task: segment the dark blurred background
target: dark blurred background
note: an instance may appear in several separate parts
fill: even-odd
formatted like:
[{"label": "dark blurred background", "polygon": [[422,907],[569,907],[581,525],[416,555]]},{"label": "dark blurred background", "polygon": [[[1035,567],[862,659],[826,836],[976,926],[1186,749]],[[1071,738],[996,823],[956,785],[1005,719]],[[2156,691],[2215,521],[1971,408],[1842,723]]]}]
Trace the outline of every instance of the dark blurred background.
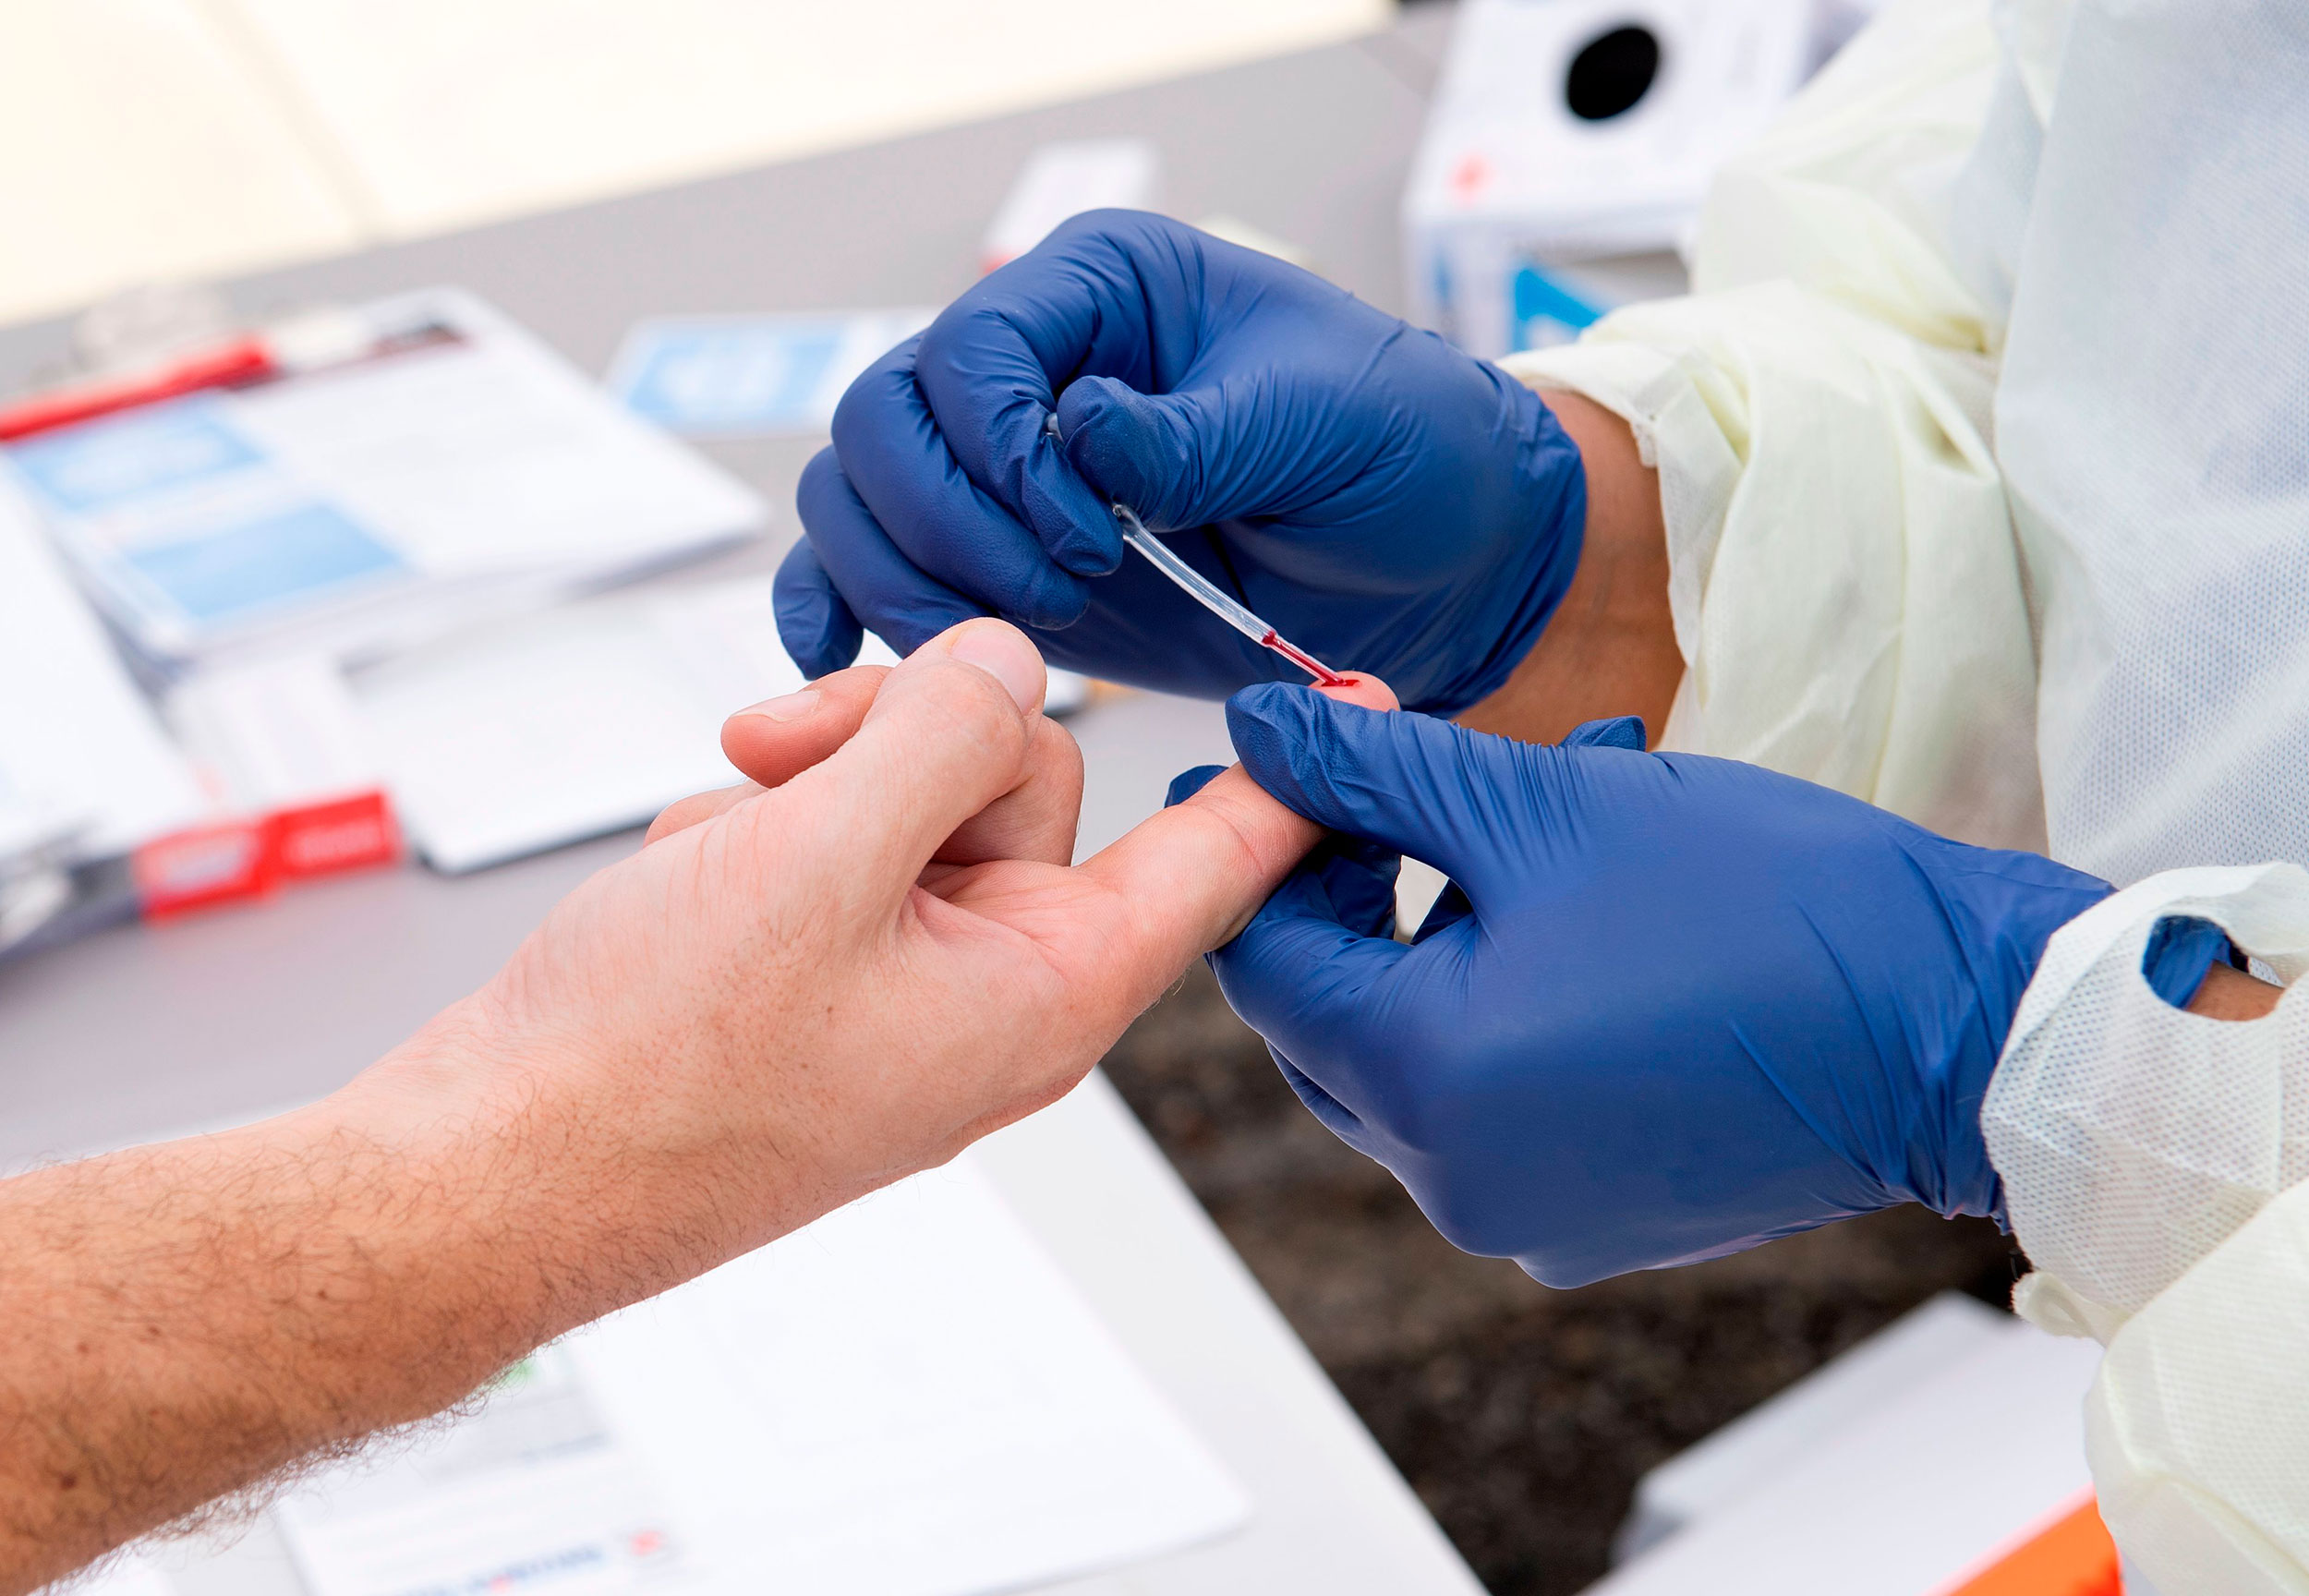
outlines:
[{"label": "dark blurred background", "polygon": [[1961,1288],[2002,1307],[2020,1263],[2010,1240],[1986,1220],[1948,1221],[1916,1206],[1896,1209],[1690,1268],[1638,1274],[1566,1292],[1541,1287],[1511,1263],[1461,1253],[1435,1232],[1389,1172],[1336,1140],[1298,1102],[1258,1038],[1230,1010],[1202,965],[1127,1034],[1103,1068],[1483,1581],[1498,1596],[1568,1596],[1602,1576],[1638,1477],[1943,1288]]}]

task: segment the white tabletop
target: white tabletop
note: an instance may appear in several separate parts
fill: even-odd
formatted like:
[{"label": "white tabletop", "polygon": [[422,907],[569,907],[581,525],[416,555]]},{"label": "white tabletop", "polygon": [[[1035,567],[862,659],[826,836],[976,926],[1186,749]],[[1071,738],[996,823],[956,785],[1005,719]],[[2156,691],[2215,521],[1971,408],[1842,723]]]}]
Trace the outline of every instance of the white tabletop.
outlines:
[{"label": "white tabletop", "polygon": [[[247,308],[355,298],[439,281],[473,286],[597,371],[629,322],[644,314],[915,303],[946,299],[971,281],[978,235],[1026,151],[1044,139],[1126,132],[1162,147],[1168,209],[1184,217],[1227,212],[1301,246],[1332,275],[1385,307],[1400,302],[1394,210],[1430,82],[1441,18],[1416,14],[1405,29],[1370,41],[903,141],[275,273],[231,287]],[[332,1089],[488,975],[550,904],[583,877],[636,845],[629,834],[452,881],[410,867],[308,886],[258,907],[114,932],[0,970],[0,1167],[128,1141],[304,1101]],[[1246,1486],[1256,1506],[1249,1528],[1210,1546],[1057,1589],[1081,1593],[1475,1592],[1477,1582],[1105,1082],[1095,1078],[1062,1104],[986,1142],[983,1165],[1151,1376]],[[1098,704],[1076,722],[1090,770],[1082,842],[1095,848],[1158,804],[1167,778],[1190,765],[1229,757],[1216,707],[1138,695]],[[186,1596],[299,1590],[276,1544],[260,1532],[224,1557],[177,1576]],[[763,488],[786,519],[756,564],[792,538],[792,485],[813,443],[717,445],[714,453]],[[0,331],[0,386],[9,386],[63,348],[63,329],[50,324]]]}]

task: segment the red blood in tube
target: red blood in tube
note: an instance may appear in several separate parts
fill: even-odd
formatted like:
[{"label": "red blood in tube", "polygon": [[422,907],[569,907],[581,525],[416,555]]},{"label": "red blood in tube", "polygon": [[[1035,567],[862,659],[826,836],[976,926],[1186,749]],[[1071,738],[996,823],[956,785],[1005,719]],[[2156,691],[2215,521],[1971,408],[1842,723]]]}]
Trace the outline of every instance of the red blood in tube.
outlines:
[{"label": "red blood in tube", "polygon": [[1282,638],[1271,627],[1260,640],[1263,646],[1289,659],[1313,677],[1319,684],[1329,686],[1353,685],[1351,679],[1339,674]]}]

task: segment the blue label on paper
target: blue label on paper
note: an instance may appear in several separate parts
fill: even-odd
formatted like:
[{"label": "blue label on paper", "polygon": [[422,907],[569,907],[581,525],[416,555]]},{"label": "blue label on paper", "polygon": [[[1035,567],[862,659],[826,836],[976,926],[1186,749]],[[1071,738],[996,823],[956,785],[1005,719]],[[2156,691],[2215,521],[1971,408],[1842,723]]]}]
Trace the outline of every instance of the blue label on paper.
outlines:
[{"label": "blue label on paper", "polygon": [[322,598],[336,591],[406,569],[399,555],[332,506],[315,502],[175,542],[123,551],[122,561],[175,608],[199,623],[236,621],[263,611]]},{"label": "blue label on paper", "polygon": [[76,514],[100,514],[137,501],[218,478],[262,463],[262,453],[226,422],[210,400],[189,399],[92,421],[19,442],[10,452],[24,475],[52,505]]},{"label": "blue label on paper", "polygon": [[824,424],[822,392],[846,331],[840,322],[767,321],[661,325],[645,328],[623,366],[620,397],[635,412],[678,434],[707,435],[805,430]]}]

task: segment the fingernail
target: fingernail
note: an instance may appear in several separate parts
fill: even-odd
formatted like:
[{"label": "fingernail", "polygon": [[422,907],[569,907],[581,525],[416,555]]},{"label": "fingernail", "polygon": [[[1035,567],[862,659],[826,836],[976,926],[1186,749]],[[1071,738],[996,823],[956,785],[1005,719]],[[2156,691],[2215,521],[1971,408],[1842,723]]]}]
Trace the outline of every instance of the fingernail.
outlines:
[{"label": "fingernail", "polygon": [[795,721],[816,713],[822,701],[822,695],[816,689],[804,689],[763,701],[738,712],[743,715],[756,715],[781,722]]},{"label": "fingernail", "polygon": [[1023,634],[1008,624],[997,623],[967,623],[954,638],[949,647],[950,657],[986,671],[999,681],[1022,710],[1032,711],[1039,706],[1044,695],[1046,674],[1040,654]]}]

